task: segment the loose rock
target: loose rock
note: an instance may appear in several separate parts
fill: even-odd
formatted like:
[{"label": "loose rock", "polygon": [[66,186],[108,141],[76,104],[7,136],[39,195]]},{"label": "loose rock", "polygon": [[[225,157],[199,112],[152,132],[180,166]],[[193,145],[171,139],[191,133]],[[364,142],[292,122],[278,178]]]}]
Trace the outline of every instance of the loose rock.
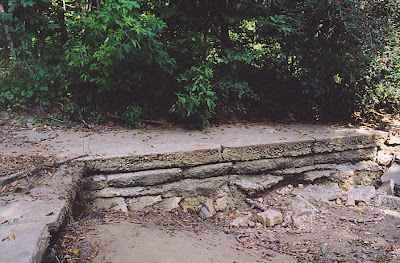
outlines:
[{"label": "loose rock", "polygon": [[176,209],[179,208],[179,202],[180,202],[182,198],[180,197],[171,197],[163,200],[159,203],[159,205],[164,211],[168,212]]},{"label": "loose rock", "polygon": [[121,197],[116,197],[118,198],[99,198],[94,200],[93,202],[93,206],[99,208],[103,208],[107,209],[112,208],[116,210],[120,210],[123,212],[127,212],[128,210],[126,202],[125,204],[125,199]]},{"label": "loose rock", "polygon": [[258,213],[257,216],[257,220],[266,226],[271,227],[275,225],[280,224],[283,222],[283,214],[278,211],[269,209],[261,213]]},{"label": "loose rock", "polygon": [[133,211],[137,211],[153,205],[162,201],[162,199],[160,195],[156,196],[146,196],[134,198],[128,200],[128,206],[129,210]]},{"label": "loose rock", "polygon": [[351,188],[347,193],[347,200],[346,204],[349,205],[353,205],[357,202],[360,202],[369,203],[374,196],[376,191],[374,187],[372,186],[359,185]]},{"label": "loose rock", "polygon": [[233,226],[239,227],[244,226],[248,226],[252,223],[253,217],[253,216],[251,213],[247,215],[242,215],[234,219],[231,224]]}]

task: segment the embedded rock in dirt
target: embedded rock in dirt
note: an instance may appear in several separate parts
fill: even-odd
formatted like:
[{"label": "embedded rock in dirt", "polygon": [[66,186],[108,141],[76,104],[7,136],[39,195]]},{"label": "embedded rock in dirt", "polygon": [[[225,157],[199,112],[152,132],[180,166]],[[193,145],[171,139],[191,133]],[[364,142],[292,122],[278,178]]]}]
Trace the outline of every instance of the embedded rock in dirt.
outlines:
[{"label": "embedded rock in dirt", "polygon": [[112,208],[115,210],[120,210],[123,212],[127,212],[128,210],[127,205],[124,198],[120,197],[115,197],[117,198],[99,198],[94,200],[93,202],[93,206],[99,208],[103,208],[107,209]]},{"label": "embedded rock in dirt", "polygon": [[390,209],[399,211],[400,209],[400,197],[392,196],[380,195],[378,198],[378,204],[380,207]]},{"label": "embedded rock in dirt", "polygon": [[246,226],[246,227],[253,223],[253,215],[254,214],[250,213],[247,215],[241,215],[234,219],[230,225],[238,227]]},{"label": "embedded rock in dirt", "polygon": [[180,202],[182,198],[180,197],[171,197],[163,200],[158,204],[163,210],[163,211],[168,212],[176,209],[179,208],[179,202]]},{"label": "embedded rock in dirt", "polygon": [[237,179],[233,180],[231,183],[237,186],[239,190],[240,190],[251,196],[251,195],[255,195],[257,193],[264,191],[274,185],[281,181],[284,177],[280,176],[268,175],[258,175],[256,176],[245,176],[237,177]]},{"label": "embedded rock in dirt", "polygon": [[283,222],[283,216],[281,212],[274,210],[269,209],[265,211],[257,214],[257,220],[266,226],[271,227],[275,225],[280,224]]},{"label": "embedded rock in dirt", "polygon": [[377,157],[377,163],[381,165],[390,165],[391,161],[392,161],[393,157],[392,153],[391,153],[387,151],[381,151],[383,150],[379,151],[378,150]]},{"label": "embedded rock in dirt", "polygon": [[195,197],[187,197],[182,200],[181,205],[184,211],[192,211],[197,212],[200,208],[199,209],[200,203],[200,201]]},{"label": "embedded rock in dirt", "polygon": [[162,201],[162,199],[160,195],[156,196],[146,196],[134,198],[130,199],[127,201],[129,210],[132,211],[136,211],[141,210],[145,208],[153,205],[158,203]]},{"label": "embedded rock in dirt", "polygon": [[346,204],[349,205],[355,205],[356,202],[360,202],[369,203],[374,196],[376,191],[375,187],[371,186],[359,185],[351,188],[347,193],[347,200]]},{"label": "embedded rock in dirt", "polygon": [[219,212],[223,212],[227,210],[228,209],[228,205],[229,201],[228,200],[228,196],[224,195],[226,196],[223,196],[215,200],[215,211]]}]

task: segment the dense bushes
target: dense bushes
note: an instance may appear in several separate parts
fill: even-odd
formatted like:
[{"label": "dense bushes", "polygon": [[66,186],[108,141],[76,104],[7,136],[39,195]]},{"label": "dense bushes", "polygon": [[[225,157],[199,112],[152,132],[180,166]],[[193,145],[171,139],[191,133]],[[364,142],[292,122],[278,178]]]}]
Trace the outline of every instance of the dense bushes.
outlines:
[{"label": "dense bushes", "polygon": [[35,105],[43,105],[67,117],[78,118],[90,118],[94,121],[104,120],[108,116],[120,116],[121,123],[134,128],[140,119],[166,117],[185,122],[207,125],[213,118],[254,117],[284,118],[289,115],[299,118],[348,118],[356,111],[367,113],[370,109],[384,108],[397,112],[400,102],[400,45],[399,41],[400,5],[397,1],[313,0],[290,1],[286,0],[213,0],[162,1],[154,0],[55,1],[51,0],[2,0],[0,4],[0,33],[6,37],[0,38],[0,100],[2,108],[29,107]]}]

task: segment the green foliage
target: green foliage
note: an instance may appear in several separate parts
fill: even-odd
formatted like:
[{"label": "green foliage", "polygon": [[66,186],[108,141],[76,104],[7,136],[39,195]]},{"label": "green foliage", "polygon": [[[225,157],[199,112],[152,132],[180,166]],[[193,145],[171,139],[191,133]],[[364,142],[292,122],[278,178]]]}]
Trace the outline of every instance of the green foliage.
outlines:
[{"label": "green foliage", "polygon": [[218,99],[216,103],[216,107],[219,113],[225,113],[226,115],[235,114],[246,115],[251,108],[256,102],[260,101],[260,97],[250,88],[247,82],[242,82],[234,81],[229,77],[225,79],[224,78],[217,82],[215,89]]},{"label": "green foliage", "polygon": [[207,125],[216,117],[245,116],[246,112],[262,117],[282,117],[292,114],[310,119],[315,115],[343,118],[352,115],[354,111],[384,108],[397,112],[400,105],[400,14],[399,1],[313,0],[278,0],[270,1],[258,0],[170,1],[148,0],[59,1],[45,0],[12,0],[0,2],[0,86],[0,107],[8,109],[41,105],[54,110],[49,118],[64,120],[79,118],[101,123],[109,113],[122,115],[126,126],[137,127],[140,116],[152,118],[165,117],[168,110],[185,122]]},{"label": "green foliage", "polygon": [[143,113],[143,109],[137,104],[135,103],[131,103],[131,104],[127,106],[126,110],[123,114],[124,124],[129,128],[138,128],[139,126],[139,119]]},{"label": "green foliage", "polygon": [[[67,21],[69,38],[67,44],[69,48],[66,52],[67,63],[70,68],[70,77],[74,82],[70,84],[71,89],[81,91],[84,99],[100,103],[113,103],[116,96],[119,102],[126,105],[131,100],[130,96],[134,96],[143,86],[145,79],[149,78],[151,73],[150,68],[158,68],[161,72],[172,73],[174,62],[164,49],[164,45],[158,38],[166,26],[164,22],[149,12],[141,11],[139,2],[124,0],[117,1],[106,0],[100,10],[85,14],[77,13]],[[120,95],[125,94],[126,99]]]},{"label": "green foliage", "polygon": [[184,83],[184,93],[176,93],[177,98],[177,102],[172,106],[171,111],[176,113],[183,118],[188,118],[190,122],[201,123],[204,127],[209,125],[209,119],[214,112],[215,106],[215,102],[217,98],[215,93],[212,89],[211,82],[212,84],[213,73],[211,68],[205,65],[202,65],[198,67],[193,66],[188,70],[179,76],[178,81]]}]

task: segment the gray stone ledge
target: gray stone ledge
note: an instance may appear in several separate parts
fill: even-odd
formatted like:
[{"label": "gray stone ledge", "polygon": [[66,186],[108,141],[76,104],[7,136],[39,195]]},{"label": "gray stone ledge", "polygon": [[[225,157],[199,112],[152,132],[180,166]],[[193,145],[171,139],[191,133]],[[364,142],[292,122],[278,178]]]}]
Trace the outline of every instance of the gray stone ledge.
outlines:
[{"label": "gray stone ledge", "polygon": [[113,174],[107,175],[107,185],[113,187],[118,187],[141,186],[151,186],[160,184],[164,184],[169,182],[176,181],[182,178],[182,169],[178,168],[173,168],[171,169],[162,169],[142,171],[131,173],[127,173]]},{"label": "gray stone ledge", "polygon": [[123,157],[118,157],[88,160],[86,161],[86,165],[89,170],[95,173],[106,173],[129,172],[154,169],[180,167],[190,167],[194,166],[214,163],[218,163],[223,161],[221,157],[220,148],[218,148],[180,152],[143,155],[135,155]]},{"label": "gray stone ledge", "polygon": [[184,170],[183,173],[184,178],[205,178],[219,176],[228,174],[230,170],[232,167],[232,163],[230,162],[228,163],[221,163],[206,165],[189,168]]},{"label": "gray stone ledge", "polygon": [[307,155],[312,153],[313,140],[306,140],[308,141],[295,142],[279,143],[260,145],[253,145],[238,147],[227,147],[223,148],[222,156],[225,161],[246,161],[264,159],[284,157],[295,156]]},{"label": "gray stone ledge", "polygon": [[215,177],[203,179],[187,179],[177,182],[157,186],[139,187],[132,187],[122,188],[110,187],[99,190],[86,192],[86,198],[90,200],[97,198],[124,197],[134,197],[152,195],[152,196],[159,195],[166,197],[179,196],[184,197],[201,195],[206,196],[212,196],[224,190],[224,185],[227,185],[229,176],[222,176],[218,177]]},{"label": "gray stone ledge", "polygon": [[361,135],[353,136],[338,138],[328,139],[316,140],[312,146],[312,150],[314,153],[337,152],[339,152],[359,149],[372,148],[377,147],[382,136],[375,134],[369,134],[367,135]]},{"label": "gray stone ledge", "polygon": [[319,164],[354,163],[364,160],[371,160],[375,159],[377,150],[376,148],[368,148],[366,149],[361,149],[348,151],[313,155],[294,157],[285,157],[269,159],[264,159],[251,161],[239,162],[234,164],[232,169],[233,173],[240,174],[249,174],[260,173],[268,171],[279,170],[289,168],[295,168],[314,165]]}]

